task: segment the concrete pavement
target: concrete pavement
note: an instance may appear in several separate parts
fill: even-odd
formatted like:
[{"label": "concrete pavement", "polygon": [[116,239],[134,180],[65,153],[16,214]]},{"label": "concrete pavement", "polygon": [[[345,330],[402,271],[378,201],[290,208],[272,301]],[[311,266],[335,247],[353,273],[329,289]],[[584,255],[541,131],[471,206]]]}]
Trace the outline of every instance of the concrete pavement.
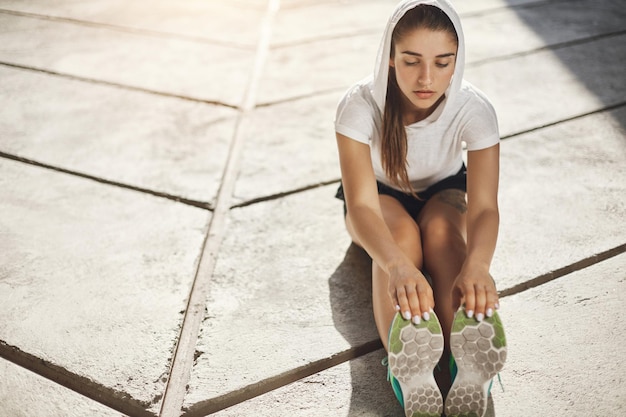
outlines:
[{"label": "concrete pavement", "polygon": [[[332,124],[336,102],[348,86],[371,71],[381,31],[396,0],[154,1],[0,1],[0,293],[0,417],[61,416],[402,416],[379,361],[384,357],[371,314],[369,259],[351,244],[342,224],[341,203],[333,198],[339,175]],[[502,137],[500,238],[492,270],[502,294],[502,313],[511,351],[502,375],[505,391],[494,387],[489,416],[620,416],[626,409],[626,384],[619,370],[625,366],[626,338],[620,330],[626,287],[626,79],[622,71],[626,62],[626,2],[610,0],[456,0],[466,31],[468,58],[466,77],[489,95],[498,111]]]}]

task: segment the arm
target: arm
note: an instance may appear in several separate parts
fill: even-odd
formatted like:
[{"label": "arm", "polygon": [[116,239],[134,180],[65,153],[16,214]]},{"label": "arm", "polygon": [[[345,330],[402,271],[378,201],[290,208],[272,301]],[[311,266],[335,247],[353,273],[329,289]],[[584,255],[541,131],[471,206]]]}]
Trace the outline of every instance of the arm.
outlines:
[{"label": "arm", "polygon": [[396,243],[384,220],[381,208],[371,159],[369,146],[337,133],[337,139],[344,192],[351,228],[356,242],[364,248],[376,263],[389,277],[389,292],[393,305],[399,306],[407,319],[406,312],[412,317],[423,316],[435,306],[431,288],[422,274]]},{"label": "arm", "polygon": [[475,312],[477,319],[481,319],[485,316],[490,317],[495,309],[499,306],[495,283],[489,272],[490,267],[496,244],[499,225],[499,215],[497,199],[499,178],[499,144],[485,149],[468,152],[467,185],[468,210],[467,219],[467,256],[460,273],[455,284],[455,293],[458,306],[464,298],[466,311],[470,317]]}]

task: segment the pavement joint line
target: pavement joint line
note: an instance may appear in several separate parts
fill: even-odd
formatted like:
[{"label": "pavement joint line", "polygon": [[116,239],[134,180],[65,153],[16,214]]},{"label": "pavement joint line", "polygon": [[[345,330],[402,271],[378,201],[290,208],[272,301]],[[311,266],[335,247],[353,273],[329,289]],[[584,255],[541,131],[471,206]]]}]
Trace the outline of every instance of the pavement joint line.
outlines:
[{"label": "pavement joint line", "polygon": [[487,58],[471,62],[466,65],[466,68],[473,68],[492,63],[505,61],[535,54],[546,51],[554,51],[580,45],[586,44],[613,37],[618,37],[626,34],[626,30],[617,31],[604,33],[573,40],[546,45],[531,50],[519,52],[512,54]]},{"label": "pavement joint line", "polygon": [[216,200],[214,212],[208,224],[208,231],[204,241],[195,276],[189,293],[188,302],[172,361],[159,416],[164,417],[177,417],[181,415],[195,359],[195,353],[201,325],[204,318],[210,281],[217,261],[221,244],[225,234],[227,219],[238,173],[244,142],[243,136],[239,134],[241,124],[246,115],[255,108],[256,92],[268,52],[273,21],[280,8],[280,0],[269,0],[265,14],[260,26],[260,35],[254,62],[242,102],[241,109],[236,124]]},{"label": "pavement joint line", "polygon": [[248,51],[254,49],[254,46],[241,43],[229,42],[196,36],[180,34],[172,32],[168,32],[123,26],[107,23],[84,20],[65,17],[13,10],[0,8],[0,13],[29,18],[66,23],[95,28],[107,29],[130,34],[171,39],[176,39],[198,43],[215,45],[244,50]]},{"label": "pavement joint line", "polygon": [[84,376],[77,374],[18,348],[0,340],[0,357],[42,377],[114,410],[132,417],[154,417],[156,415],[146,410],[152,404],[136,400],[125,392],[104,386]]},{"label": "pavement joint line", "polygon": [[548,123],[538,126],[502,136],[502,140],[510,139],[547,128],[555,126],[572,121],[578,120],[592,115],[608,112],[618,109],[626,105],[626,100],[618,103],[613,104],[594,110],[576,115],[563,119]]},{"label": "pavement joint line", "polygon": [[[328,94],[334,93],[339,94],[343,93],[349,88],[345,86],[339,87],[333,87],[313,92],[307,94],[297,95],[269,102],[265,102],[257,103],[256,108],[264,108],[271,107],[275,105],[285,104],[290,103],[295,101],[304,100],[321,96]],[[339,97],[336,99],[339,100]]]},{"label": "pavement joint line", "polygon": [[382,342],[378,338],[350,348],[326,358],[321,359],[252,384],[226,394],[197,403],[185,410],[183,417],[203,417],[267,393],[315,374],[383,348]]},{"label": "pavement joint line", "polygon": [[62,78],[93,84],[111,87],[165,97],[178,99],[193,102],[230,108],[235,110],[239,110],[238,106],[225,103],[219,101],[202,99],[167,92],[152,90],[136,86],[92,78],[84,77],[37,67],[30,66],[2,61],[0,61],[0,66],[4,66],[17,69],[41,73]]},{"label": "pavement joint line", "polygon": [[196,200],[188,199],[178,196],[149,189],[102,178],[87,174],[51,165],[27,158],[0,151],[0,158],[3,158],[49,170],[85,179],[91,180],[96,182],[142,193],[169,200],[210,211],[214,210],[210,203]]},{"label": "pavement joint line", "polygon": [[607,250],[587,257],[571,264],[555,270],[539,276],[499,292],[499,297],[506,297],[521,293],[525,291],[542,285],[563,277],[572,273],[589,267],[624,253],[626,252],[626,243]]},{"label": "pavement joint line", "polygon": [[271,201],[299,193],[304,192],[323,187],[328,185],[337,184],[342,180],[338,178],[333,180],[324,181],[313,184],[290,190],[266,196],[264,196],[244,201],[244,202],[233,205],[230,208],[232,209],[241,208],[253,205],[259,203]]}]

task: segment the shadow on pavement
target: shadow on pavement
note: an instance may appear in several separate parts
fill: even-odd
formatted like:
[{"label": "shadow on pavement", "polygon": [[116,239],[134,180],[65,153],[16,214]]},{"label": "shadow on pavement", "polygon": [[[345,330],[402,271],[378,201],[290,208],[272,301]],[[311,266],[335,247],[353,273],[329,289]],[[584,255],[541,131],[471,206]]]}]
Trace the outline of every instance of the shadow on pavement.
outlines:
[{"label": "shadow on pavement", "polygon": [[[519,8],[512,7],[521,21],[541,38],[549,49],[578,81],[583,86],[603,104],[609,108],[626,104],[624,100],[626,86],[623,69],[626,64],[626,50],[623,46],[626,33],[626,2],[611,0],[571,0],[542,2]],[[626,119],[620,119],[620,124],[626,128]],[[516,4],[515,0],[506,0],[512,6]],[[568,100],[567,96],[554,98],[560,100]],[[541,82],[541,76],[537,76],[537,82]]]}]

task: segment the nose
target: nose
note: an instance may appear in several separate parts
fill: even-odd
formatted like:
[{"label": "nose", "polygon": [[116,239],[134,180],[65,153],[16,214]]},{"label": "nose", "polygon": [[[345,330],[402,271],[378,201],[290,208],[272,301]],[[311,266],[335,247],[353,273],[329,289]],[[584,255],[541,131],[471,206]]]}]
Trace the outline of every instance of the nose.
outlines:
[{"label": "nose", "polygon": [[429,65],[424,65],[421,69],[421,70],[418,76],[418,83],[422,86],[428,86],[432,84],[432,73],[431,69]]}]

